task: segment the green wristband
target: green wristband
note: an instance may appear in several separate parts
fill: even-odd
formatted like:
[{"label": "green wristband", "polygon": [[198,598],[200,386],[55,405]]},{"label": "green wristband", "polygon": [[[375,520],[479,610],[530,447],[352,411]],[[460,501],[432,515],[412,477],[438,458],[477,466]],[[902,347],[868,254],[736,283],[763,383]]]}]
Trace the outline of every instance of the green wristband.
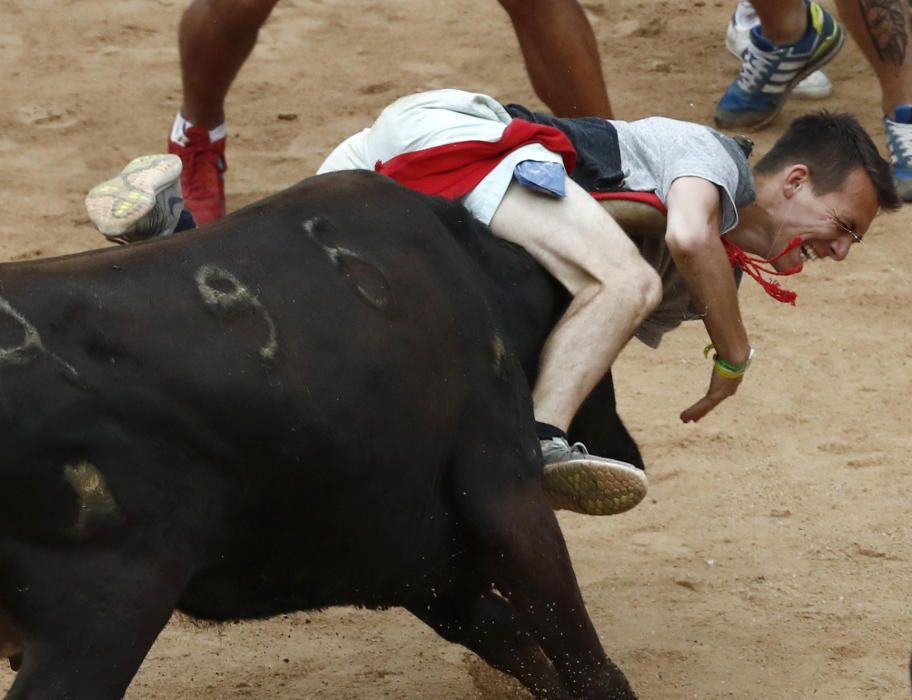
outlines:
[{"label": "green wristband", "polygon": [[[747,360],[742,364],[737,364],[729,362],[719,357],[718,354],[713,353],[714,371],[722,377],[730,379],[739,379],[743,377],[750,365],[754,354],[753,348],[751,348]],[[704,356],[707,356],[710,350],[714,348],[712,344],[708,344],[704,350]]]}]

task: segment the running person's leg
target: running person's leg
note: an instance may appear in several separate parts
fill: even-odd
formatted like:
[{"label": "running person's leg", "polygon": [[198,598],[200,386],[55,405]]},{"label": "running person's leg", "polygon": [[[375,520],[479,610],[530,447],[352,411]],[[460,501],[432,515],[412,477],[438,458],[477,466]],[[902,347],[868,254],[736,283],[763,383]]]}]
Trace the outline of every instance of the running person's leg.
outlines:
[{"label": "running person's leg", "polygon": [[613,116],[601,66],[596,38],[583,9],[577,0],[498,0],[511,18],[531,82],[536,93],[555,115],[564,117],[599,116],[609,119]]},{"label": "running person's leg", "polygon": [[876,74],[881,90],[881,105],[888,146],[892,161],[894,180],[901,197],[906,201],[912,201],[912,56],[910,52],[909,11],[907,0],[836,0],[840,18],[853,38],[859,46]]},{"label": "running person's leg", "polygon": [[179,46],[183,92],[182,106],[174,121],[169,142],[169,151],[181,157],[184,168],[181,181],[188,208],[201,224],[221,218],[225,213],[224,174],[227,169],[225,154],[226,137],[224,103],[231,85],[255,46],[259,30],[268,18],[278,0],[194,0],[185,11],[179,25]]},{"label": "running person's leg", "polygon": [[195,125],[208,129],[214,129],[225,122],[224,102],[232,83],[255,46],[259,32],[278,0],[194,0],[185,11],[179,25],[179,46],[183,92],[182,115]]}]

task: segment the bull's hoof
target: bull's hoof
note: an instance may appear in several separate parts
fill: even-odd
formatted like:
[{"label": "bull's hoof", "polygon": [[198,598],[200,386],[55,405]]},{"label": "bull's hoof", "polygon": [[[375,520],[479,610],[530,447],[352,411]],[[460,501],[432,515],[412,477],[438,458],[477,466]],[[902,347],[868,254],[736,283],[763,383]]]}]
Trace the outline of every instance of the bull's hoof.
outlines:
[{"label": "bull's hoof", "polygon": [[573,458],[567,461],[545,465],[543,473],[543,488],[546,498],[555,510],[568,510],[587,515],[613,515],[629,510],[641,502],[647,493],[648,481],[642,470],[623,462],[587,455]]},{"label": "bull's hoof", "polygon": [[10,666],[13,671],[17,671],[20,669],[22,662],[22,653],[11,656],[8,660],[10,665]]}]

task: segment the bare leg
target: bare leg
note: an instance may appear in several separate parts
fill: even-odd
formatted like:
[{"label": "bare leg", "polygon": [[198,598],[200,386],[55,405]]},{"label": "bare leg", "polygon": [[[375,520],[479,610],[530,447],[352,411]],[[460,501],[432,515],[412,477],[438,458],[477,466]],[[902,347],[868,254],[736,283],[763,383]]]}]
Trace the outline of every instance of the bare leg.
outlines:
[{"label": "bare leg", "polygon": [[800,0],[751,0],[760,20],[763,33],[772,42],[777,45],[794,43],[801,39],[807,27],[807,12],[805,4]]},{"label": "bare leg", "polygon": [[575,183],[567,179],[567,197],[559,200],[531,192],[516,183],[512,183],[491,222],[492,232],[522,246],[570,292],[574,299],[551,334],[542,353],[539,377],[532,394],[536,418],[566,430],[580,405],[606,373],[639,324],[658,303],[661,293],[661,284],[658,277],[610,215]]},{"label": "bare leg", "polygon": [[578,0],[498,0],[511,18],[533,87],[541,100],[558,116],[570,117],[583,116],[601,116],[607,118],[613,117],[600,62],[597,43],[591,26]]},{"label": "bare leg", "polygon": [[224,102],[231,84],[255,46],[259,30],[268,18],[277,0],[194,0],[184,13],[179,26],[179,43],[183,88],[183,103],[181,111],[185,118],[196,125],[212,130],[225,121]]},{"label": "bare leg", "polygon": [[909,54],[909,12],[907,0],[835,0],[841,20],[866,57],[876,74],[881,87],[883,113],[892,119],[897,105],[912,103],[912,58]]},{"label": "bare leg", "polygon": [[909,54],[909,9],[906,0],[836,0],[840,17],[872,67],[881,86],[881,103],[888,148],[891,158],[894,182],[902,199],[907,202],[912,201],[912,114],[908,105],[912,104],[912,59]]}]

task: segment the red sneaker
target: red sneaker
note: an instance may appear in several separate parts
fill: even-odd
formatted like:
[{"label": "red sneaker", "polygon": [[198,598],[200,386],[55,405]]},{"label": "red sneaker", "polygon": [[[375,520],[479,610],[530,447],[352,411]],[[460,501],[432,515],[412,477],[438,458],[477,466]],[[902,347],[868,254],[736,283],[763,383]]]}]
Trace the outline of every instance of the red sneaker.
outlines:
[{"label": "red sneaker", "polygon": [[181,187],[186,207],[192,214],[198,226],[225,217],[224,174],[227,169],[225,154],[226,136],[211,142],[208,129],[197,126],[190,126],[183,131],[184,144],[176,141],[173,134],[169,140],[168,152],[179,156],[183,164],[181,179]]}]

